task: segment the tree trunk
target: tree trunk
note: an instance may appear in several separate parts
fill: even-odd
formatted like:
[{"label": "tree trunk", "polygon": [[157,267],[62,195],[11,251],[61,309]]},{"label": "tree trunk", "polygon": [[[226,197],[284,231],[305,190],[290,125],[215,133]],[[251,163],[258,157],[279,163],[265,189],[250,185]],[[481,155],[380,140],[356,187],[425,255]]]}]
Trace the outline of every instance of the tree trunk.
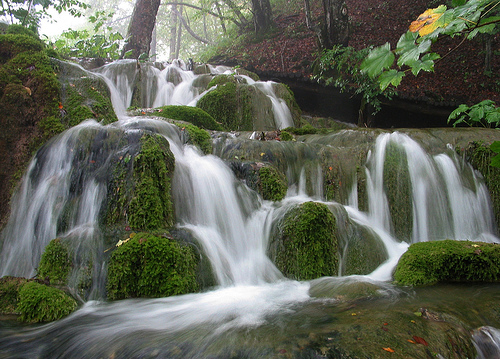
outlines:
[{"label": "tree trunk", "polygon": [[176,49],[177,29],[177,22],[178,18],[177,15],[177,7],[176,0],[172,5],[170,16],[170,28],[169,55],[169,59],[172,60],[175,58]]},{"label": "tree trunk", "polygon": [[131,54],[126,56],[129,58],[139,58],[140,56],[149,55],[153,29],[156,22],[156,17],[160,3],[160,0],[137,0],[134,9],[127,33],[127,39],[121,55],[122,59],[129,50]]},{"label": "tree trunk", "polygon": [[348,12],[345,0],[323,0],[324,14],[324,26],[326,37],[325,43],[328,49],[336,45],[340,45],[347,46],[349,39]]},{"label": "tree trunk", "polygon": [[322,0],[323,6],[323,19],[321,24],[317,24],[313,23],[310,8],[310,4],[309,0],[304,0],[306,19],[306,26],[312,31],[316,33],[318,40],[318,46],[320,50],[332,48],[335,45],[340,45],[347,46],[349,38],[348,13],[345,0]]},{"label": "tree trunk", "polygon": [[[175,54],[175,58],[178,59],[179,57],[180,50],[181,44],[182,26],[182,22],[179,22],[179,25],[177,34],[177,38]],[[181,11],[181,14],[183,9],[181,5],[180,9],[180,13]]]},{"label": "tree trunk", "polygon": [[270,2],[269,0],[252,0],[252,5],[253,19],[256,33],[259,33],[268,29],[272,24],[272,12]]}]

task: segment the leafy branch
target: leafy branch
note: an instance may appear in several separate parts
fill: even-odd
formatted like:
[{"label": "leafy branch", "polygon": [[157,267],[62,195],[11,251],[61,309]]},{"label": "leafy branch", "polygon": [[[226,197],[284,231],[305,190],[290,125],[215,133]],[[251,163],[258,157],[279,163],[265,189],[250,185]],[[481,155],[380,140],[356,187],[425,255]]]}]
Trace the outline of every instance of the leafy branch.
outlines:
[{"label": "leafy branch", "polygon": [[390,85],[397,87],[407,72],[412,72],[416,76],[422,71],[433,72],[436,61],[442,57],[438,54],[430,52],[431,46],[440,36],[464,36],[464,40],[474,38],[476,35],[486,33],[490,34],[495,33],[500,22],[500,16],[488,16],[494,10],[498,10],[500,0],[471,0],[467,2],[455,0],[459,5],[448,10],[444,4],[436,8],[427,10],[411,23],[408,31],[400,37],[395,49],[391,49],[390,43],[371,49],[368,55],[361,64],[361,71],[365,73],[370,77],[377,80],[383,91]]}]

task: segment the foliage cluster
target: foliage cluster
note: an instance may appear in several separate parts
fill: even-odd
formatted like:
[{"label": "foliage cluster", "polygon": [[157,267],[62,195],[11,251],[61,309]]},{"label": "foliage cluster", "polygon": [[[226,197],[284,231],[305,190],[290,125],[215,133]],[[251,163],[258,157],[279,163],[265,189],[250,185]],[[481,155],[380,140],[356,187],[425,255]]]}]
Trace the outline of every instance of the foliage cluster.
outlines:
[{"label": "foliage cluster", "polygon": [[214,118],[206,112],[200,108],[196,107],[186,106],[170,105],[157,108],[158,112],[154,114],[159,116],[180,121],[188,122],[198,127],[208,130],[222,131],[222,126],[216,122]]},{"label": "foliage cluster", "polygon": [[40,261],[37,276],[44,280],[48,278],[51,284],[66,284],[67,280],[72,264],[70,256],[70,252],[68,246],[59,239],[53,239],[45,248]]},{"label": "foliage cluster", "polygon": [[489,100],[485,100],[471,106],[467,106],[466,104],[462,104],[449,115],[448,122],[455,120],[452,125],[455,126],[463,124],[470,126],[480,126],[488,128],[494,127],[495,128],[500,126],[500,107],[497,107],[494,101]]},{"label": "foliage cluster", "polygon": [[300,280],[309,280],[325,276],[338,275],[338,242],[336,234],[336,220],[329,208],[325,204],[314,202],[306,202],[290,209],[279,224],[279,236],[275,256],[275,263],[282,273],[289,278]]},{"label": "foliage cluster", "polygon": [[477,282],[481,281],[492,282],[500,280],[500,245],[480,242],[449,240],[413,243],[399,261],[393,278],[399,285],[428,285],[440,282]]},{"label": "foliage cluster", "polygon": [[198,262],[193,247],[179,244],[174,240],[145,233],[138,233],[121,245],[112,253],[108,269],[108,279],[107,283],[108,299],[113,300],[135,297],[161,297],[188,293],[196,291],[198,287],[196,280],[196,267]]},{"label": "foliage cluster", "polygon": [[119,32],[113,30],[112,26],[105,26],[105,23],[110,21],[113,17],[113,13],[106,13],[103,11],[97,11],[95,14],[87,17],[88,21],[93,25],[92,31],[84,30],[74,30],[70,29],[63,32],[60,38],[51,44],[56,51],[63,56],[74,57],[105,58],[114,60],[120,58],[120,48],[122,47],[123,37]]},{"label": "foliage cluster", "polygon": [[87,4],[78,0],[23,0],[9,1],[1,1],[0,16],[1,16],[10,20],[11,24],[19,24],[35,32],[37,32],[41,20],[52,18],[48,11],[49,8],[54,8],[59,14],[67,10],[73,17],[79,17],[83,14],[79,11],[89,8]]},{"label": "foliage cluster", "polygon": [[441,58],[439,54],[430,52],[432,43],[436,41],[440,36],[464,36],[464,40],[473,38],[479,34],[492,34],[497,32],[500,21],[500,16],[497,17],[499,0],[455,0],[451,2],[456,6],[449,9],[444,4],[434,9],[429,9],[419,16],[417,20],[412,23],[409,30],[400,37],[395,49],[391,49],[391,45],[388,43],[370,50],[369,54],[361,64],[362,71],[379,82],[381,90],[386,89],[389,85],[398,86],[406,73],[411,71],[416,77],[421,71],[434,72],[435,61]]},{"label": "foliage cluster", "polygon": [[340,45],[336,45],[331,49],[324,50],[318,61],[318,64],[315,68],[315,78],[324,82],[327,86],[332,85],[344,92],[350,92],[361,96],[362,100],[362,111],[368,103],[372,106],[374,111],[377,112],[381,109],[381,96],[391,99],[396,93],[391,89],[381,89],[379,83],[365,73],[359,70],[362,62],[366,57],[368,53],[368,48],[358,51],[351,47],[345,47]]},{"label": "foliage cluster", "polygon": [[58,320],[72,313],[77,308],[77,304],[75,300],[61,290],[34,282],[28,282],[21,287],[19,293],[19,299],[17,309],[20,313],[20,320],[28,322],[46,322]]}]

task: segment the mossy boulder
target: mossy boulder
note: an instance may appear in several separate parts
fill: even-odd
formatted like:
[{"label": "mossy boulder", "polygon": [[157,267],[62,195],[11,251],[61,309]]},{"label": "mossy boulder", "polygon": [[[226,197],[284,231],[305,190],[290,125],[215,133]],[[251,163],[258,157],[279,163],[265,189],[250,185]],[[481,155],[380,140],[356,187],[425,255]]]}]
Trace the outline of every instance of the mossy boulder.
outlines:
[{"label": "mossy boulder", "polygon": [[167,140],[159,135],[146,132],[141,135],[138,148],[134,151],[123,155],[117,158],[108,188],[108,201],[106,205],[105,222],[107,226],[129,226],[133,229],[140,230],[158,230],[172,227],[174,222],[174,213],[171,195],[171,180],[175,167],[175,160]]},{"label": "mossy boulder", "polygon": [[222,131],[222,126],[218,123],[217,123],[213,117],[206,112],[201,109],[196,107],[186,106],[177,106],[172,105],[160,107],[156,109],[155,115],[175,120],[187,122],[207,130],[211,130]]},{"label": "mossy boulder", "polygon": [[[278,129],[274,116],[272,101],[267,95],[257,84],[247,84],[244,78],[231,75],[218,75],[213,78],[207,87],[217,87],[208,92],[198,101],[197,106],[204,110],[221,123],[226,131],[249,131],[253,130],[262,131],[270,131]],[[284,85],[272,83],[273,92],[278,93],[277,97],[282,99],[286,102],[292,113],[293,121],[298,123],[300,116],[300,110],[296,104],[293,94]],[[281,94],[285,98],[280,97]]]},{"label": "mossy boulder", "polygon": [[492,203],[496,223],[500,225],[500,168],[491,166],[491,160],[497,154],[490,149],[488,144],[477,141],[469,143],[466,147],[459,149],[459,153],[464,155],[468,162],[483,175],[484,179],[489,191]]},{"label": "mossy boulder", "polygon": [[329,208],[325,204],[314,202],[306,202],[295,206],[288,210],[278,225],[276,234],[271,245],[270,256],[274,261],[279,270],[288,278],[299,280],[309,280],[324,276],[334,276],[338,274],[338,241],[336,233],[336,220]]},{"label": "mossy boulder", "polygon": [[237,178],[245,182],[247,186],[259,193],[260,193],[263,199],[273,201],[281,201],[286,195],[288,187],[286,176],[270,163],[256,162],[250,162],[230,161],[230,166]]},{"label": "mossy boulder", "polygon": [[0,314],[17,314],[17,307],[19,299],[19,290],[28,280],[24,278],[6,276],[1,278],[0,279]]},{"label": "mossy boulder", "polygon": [[198,285],[196,281],[196,270],[198,263],[198,259],[192,246],[182,245],[170,238],[156,236],[145,233],[138,233],[121,245],[112,253],[108,269],[108,279],[107,283],[108,299],[113,300],[136,297],[162,297],[183,294],[198,291]]},{"label": "mossy boulder", "polygon": [[408,161],[404,149],[396,144],[391,143],[386,147],[383,175],[384,188],[386,193],[392,222],[392,227],[396,238],[409,241],[411,239],[413,226],[413,217],[412,186],[408,166]]},{"label": "mossy boulder", "polygon": [[67,244],[62,242],[59,238],[52,240],[45,248],[40,261],[37,274],[40,279],[44,280],[48,279],[51,284],[58,284],[63,285],[67,284],[68,275],[71,269],[72,263],[70,255],[70,251]]},{"label": "mossy boulder", "polygon": [[76,301],[71,297],[61,290],[56,288],[47,286],[36,282],[28,282],[21,287],[19,291],[19,299],[17,309],[20,314],[20,320],[33,323],[40,322],[48,322],[58,320],[72,313],[77,307]]},{"label": "mossy boulder", "polygon": [[207,131],[194,125],[188,124],[184,126],[180,125],[183,129],[183,130],[186,135],[186,143],[191,144],[197,147],[205,154],[211,154],[213,150],[212,142],[212,138]]},{"label": "mossy boulder", "polygon": [[498,282],[500,278],[500,245],[481,242],[445,240],[415,243],[411,245],[406,253],[400,258],[394,274],[394,279],[397,284],[417,286],[434,284],[440,282]]}]

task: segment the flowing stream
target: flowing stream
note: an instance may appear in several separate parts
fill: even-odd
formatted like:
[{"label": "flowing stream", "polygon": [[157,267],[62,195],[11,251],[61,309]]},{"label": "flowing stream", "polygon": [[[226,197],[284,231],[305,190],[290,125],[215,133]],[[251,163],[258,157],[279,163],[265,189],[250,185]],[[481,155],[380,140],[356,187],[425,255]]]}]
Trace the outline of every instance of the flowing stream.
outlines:
[{"label": "flowing stream", "polygon": [[[143,357],[193,358],[208,357],[273,357],[290,351],[288,337],[307,335],[323,325],[325,313],[337,313],[336,301],[321,294],[357,283],[374,286],[383,301],[391,302],[408,293],[389,284],[394,267],[411,242],[450,238],[498,242],[487,190],[480,176],[451,151],[434,156],[429,155],[409,136],[398,133],[380,135],[368,156],[366,165],[368,212],[359,211],[356,199],[342,204],[326,202],[320,184],[321,170],[299,172],[299,177],[291,180],[288,196],[279,203],[265,201],[235,176],[225,161],[214,155],[202,155],[196,148],[182,143],[179,128],[159,119],[127,117],[125,110],[132,97],[131,84],[136,75],[136,63],[128,62],[128,71],[119,72],[113,64],[99,70],[110,87],[119,122],[104,126],[90,119],[56,137],[35,155],[12,202],[12,214],[1,236],[0,275],[34,277],[43,248],[55,237],[71,237],[85,255],[93,259],[95,268],[93,293],[81,309],[63,320],[30,329],[0,327],[0,357],[52,358]],[[172,188],[178,227],[191,232],[208,256],[218,285],[208,292],[156,299],[125,300],[111,303],[103,301],[105,266],[101,253],[106,249],[98,223],[99,210],[107,195],[106,176],[112,156],[127,153],[128,148],[118,145],[119,141],[102,146],[102,139],[112,136],[131,139],[147,129],[167,137],[177,163]],[[387,260],[371,273],[363,276],[321,278],[310,282],[299,282],[286,279],[266,255],[273,226],[291,205],[311,200],[320,201],[332,206],[342,206],[352,221],[374,232],[387,251]],[[412,227],[404,241],[397,237],[384,182],[384,163],[389,146],[395,146],[404,156],[408,172]],[[173,65],[162,70],[149,68],[148,86],[157,88],[145,97],[153,107],[168,104],[190,104],[202,94],[193,86],[194,74]],[[287,127],[289,113],[278,99],[272,99],[279,127]],[[488,336],[498,341],[498,329],[489,326],[476,336]],[[272,84],[248,82],[273,97]],[[305,181],[315,182],[311,194],[306,191]],[[80,146],[82,137],[92,145]],[[63,218],[69,205],[73,209]]]}]

